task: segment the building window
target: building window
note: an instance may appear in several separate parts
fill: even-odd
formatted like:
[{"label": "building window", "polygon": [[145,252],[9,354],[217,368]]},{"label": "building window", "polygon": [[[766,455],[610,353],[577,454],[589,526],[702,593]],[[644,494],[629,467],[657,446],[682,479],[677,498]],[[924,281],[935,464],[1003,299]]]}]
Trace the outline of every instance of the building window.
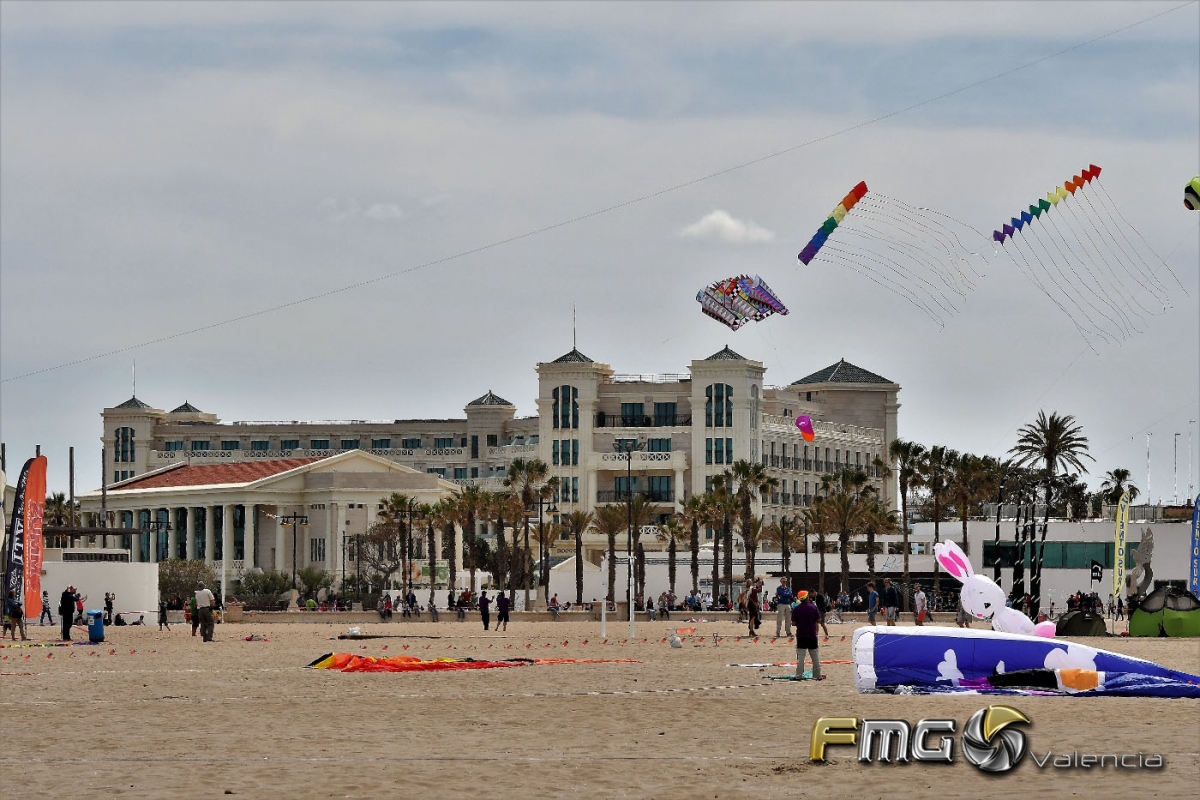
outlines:
[{"label": "building window", "polygon": [[474,479],[479,477],[479,471],[478,467],[470,467],[470,478]]},{"label": "building window", "polygon": [[734,458],[733,442],[732,438],[726,438],[725,455],[727,465],[728,464],[733,464]]},{"label": "building window", "polygon": [[733,427],[732,401],[733,390],[731,385],[725,384],[714,384],[706,387],[706,427]]},{"label": "building window", "polygon": [[442,437],[434,439],[434,449],[450,449],[454,447],[454,441],[453,437]]},{"label": "building window", "polygon": [[571,456],[572,466],[577,466],[579,459],[579,440],[575,439],[576,440],[572,440],[572,454]]},{"label": "building window", "polygon": [[237,440],[221,440],[221,451],[235,451],[241,449],[241,443]]},{"label": "building window", "polygon": [[446,474],[446,468],[442,467],[434,467],[430,468],[427,468],[427,473],[432,474],[436,474],[441,478],[445,478]]},{"label": "building window", "polygon": [[360,439],[342,439],[340,443],[342,450],[353,450],[360,449]]},{"label": "building window", "polygon": [[705,459],[705,464],[713,464],[713,438],[706,438]]},{"label": "building window", "polygon": [[644,420],[644,403],[621,403],[621,412],[622,424],[626,426],[641,426]]},{"label": "building window", "polygon": [[578,428],[578,389],[569,385],[563,385],[552,390],[552,425],[556,428]]},{"label": "building window", "polygon": [[421,439],[419,438],[402,438],[401,443],[402,449],[417,449],[421,448]]},{"label": "building window", "polygon": [[470,438],[470,457],[473,459],[479,459],[479,437],[473,434]]},{"label": "building window", "polygon": [[574,476],[571,480],[571,502],[575,503],[579,503],[579,478]]},{"label": "building window", "polygon": [[191,441],[191,452],[209,451],[211,448],[211,443],[208,441]]},{"label": "building window", "polygon": [[637,493],[639,490],[639,477],[635,475],[630,477],[624,476],[616,476],[614,479],[614,487],[617,499],[622,499],[626,497],[628,492]]},{"label": "building window", "polygon": [[810,391],[805,393],[805,398],[806,402],[811,402],[812,400],[812,392]]},{"label": "building window", "polygon": [[372,449],[391,449],[391,438],[381,438],[377,439],[373,438],[371,441],[371,445]]},{"label": "building window", "polygon": [[463,467],[454,467],[454,479],[467,479],[467,468]]},{"label": "building window", "polygon": [[724,456],[724,440],[720,438],[716,438],[714,441],[714,462],[717,464],[721,464],[725,463]]},{"label": "building window", "polygon": [[672,476],[648,476],[647,483],[651,501],[662,502],[673,502],[672,493]]},{"label": "building window", "polygon": [[559,466],[559,440],[552,440],[552,465]]},{"label": "building window", "polygon": [[310,539],[310,553],[309,562],[321,562],[325,561],[326,555],[326,539],[323,537]]},{"label": "building window", "polygon": [[173,441],[168,441],[164,443],[164,449],[169,452],[173,452],[182,451],[184,448],[184,444],[182,440],[177,440]]},{"label": "building window", "polygon": [[669,438],[655,438],[648,440],[647,447],[647,452],[672,452],[672,440]]},{"label": "building window", "polygon": [[[759,389],[757,385],[752,385],[751,390],[750,421],[750,428],[757,428],[759,420]],[[785,417],[787,415],[785,408]]]},{"label": "building window", "polygon": [[310,442],[310,449],[317,450],[326,450],[330,449],[330,440],[326,439],[312,439]]},{"label": "building window", "polygon": [[252,440],[250,443],[250,447],[251,451],[270,451],[270,444],[269,440]]},{"label": "building window", "polygon": [[654,405],[654,426],[675,426],[677,423],[677,403],[656,403]]},{"label": "building window", "polygon": [[498,436],[495,434],[486,435],[486,447],[494,447],[498,445]]},{"label": "building window", "polygon": [[125,463],[132,462],[136,460],[134,437],[134,429],[127,427],[120,427],[115,431],[114,461],[120,463]]},{"label": "building window", "polygon": [[296,439],[286,439],[281,441],[280,448],[282,450],[294,450],[300,448],[300,442]]}]

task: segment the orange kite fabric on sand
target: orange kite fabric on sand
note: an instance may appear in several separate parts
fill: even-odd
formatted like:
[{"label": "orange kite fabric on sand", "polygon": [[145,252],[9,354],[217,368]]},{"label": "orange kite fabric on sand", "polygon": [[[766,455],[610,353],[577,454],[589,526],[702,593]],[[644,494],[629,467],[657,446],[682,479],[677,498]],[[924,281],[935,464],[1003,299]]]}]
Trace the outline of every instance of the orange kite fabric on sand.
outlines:
[{"label": "orange kite fabric on sand", "polygon": [[538,665],[600,663],[640,663],[633,659],[596,659],[542,658],[536,659],[518,658],[493,661],[468,659],[443,658],[424,660],[414,656],[375,657],[344,653],[329,653],[308,664],[308,668],[334,670],[344,672],[413,672],[503,668]]}]

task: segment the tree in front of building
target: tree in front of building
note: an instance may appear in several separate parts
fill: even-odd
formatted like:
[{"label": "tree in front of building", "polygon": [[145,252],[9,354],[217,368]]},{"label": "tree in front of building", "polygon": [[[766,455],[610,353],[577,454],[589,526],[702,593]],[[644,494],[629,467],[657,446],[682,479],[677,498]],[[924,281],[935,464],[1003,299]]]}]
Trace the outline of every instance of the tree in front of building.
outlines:
[{"label": "tree in front of building", "polygon": [[583,604],[583,584],[584,578],[582,536],[593,524],[595,520],[595,514],[581,510],[576,510],[562,515],[564,529],[573,536],[575,544],[575,564],[576,604]]},{"label": "tree in front of building", "polygon": [[[754,500],[760,495],[768,495],[778,490],[780,484],[779,479],[769,474],[765,465],[760,461],[739,460],[734,463],[730,471],[736,486],[735,495],[738,501],[740,517],[740,528],[745,546],[747,563],[746,568],[747,577],[754,577],[754,562],[757,549],[758,537],[754,536],[754,542],[746,541],[746,534],[755,530],[752,518],[752,508]],[[761,531],[761,522],[757,529]]]},{"label": "tree in front of building", "polygon": [[264,571],[254,571],[243,574],[237,592],[239,599],[248,606],[274,610],[278,610],[278,603],[281,597],[292,588],[290,575],[279,571],[271,570]]},{"label": "tree in front of building", "polygon": [[404,566],[405,528],[401,523],[389,520],[382,520],[370,526],[362,537],[358,554],[369,567],[371,572],[376,574],[380,577],[383,587],[388,588],[392,583],[392,577]]},{"label": "tree in front of building", "polygon": [[[903,562],[902,585],[906,586],[910,585],[910,558],[908,500],[910,489],[920,486],[922,481],[920,465],[925,453],[925,447],[918,443],[899,439],[892,441],[889,447],[889,456],[894,464],[893,472],[898,479],[902,512],[900,521],[902,538]],[[907,600],[904,608],[907,610]]]},{"label": "tree in front of building", "polygon": [[333,575],[320,567],[313,565],[309,565],[298,570],[297,577],[300,587],[300,599],[305,600],[309,599],[318,600],[320,591],[331,587],[333,582]]},{"label": "tree in front of building", "polygon": [[691,587],[693,593],[698,592],[699,559],[699,529],[701,525],[705,524],[707,511],[705,505],[704,495],[693,494],[685,500],[681,502],[682,508],[680,515],[681,521],[689,528],[689,537],[688,542],[690,557]]},{"label": "tree in front of building", "polygon": [[616,535],[626,529],[626,516],[624,507],[613,504],[608,504],[596,510],[594,526],[597,533],[605,537],[607,546],[607,590],[606,601],[612,603],[615,598],[616,563]]},{"label": "tree in front of building", "polygon": [[190,560],[174,558],[158,562],[158,572],[159,594],[162,599],[187,598],[196,590],[198,583],[203,582],[210,589],[218,585],[216,573],[212,566],[201,560]]},{"label": "tree in front of building", "polygon": [[1115,505],[1119,503],[1121,498],[1125,492],[1129,492],[1131,501],[1135,500],[1141,492],[1131,479],[1131,471],[1123,468],[1116,468],[1105,474],[1100,490],[1104,502],[1110,505]]},{"label": "tree in front of building", "polygon": [[689,532],[681,523],[677,517],[672,516],[657,526],[656,537],[658,541],[667,543],[668,557],[668,574],[670,593],[675,594],[676,588],[677,566],[677,551],[678,543],[689,538]]}]

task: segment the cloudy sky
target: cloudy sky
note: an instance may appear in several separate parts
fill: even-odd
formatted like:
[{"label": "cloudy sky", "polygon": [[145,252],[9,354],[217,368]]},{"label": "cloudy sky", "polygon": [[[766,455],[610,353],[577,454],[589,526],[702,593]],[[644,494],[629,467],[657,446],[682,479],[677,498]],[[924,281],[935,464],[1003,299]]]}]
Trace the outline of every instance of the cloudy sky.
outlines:
[{"label": "cloudy sky", "polygon": [[[137,358],[137,396],[165,410],[186,400],[227,420],[460,416],[464,403],[491,389],[533,414],[537,364],[571,349],[572,306],[577,306],[579,349],[621,372],[672,373],[726,345],[768,365],[767,382],[784,385],[843,357],[902,384],[901,435],[979,453],[1002,453],[1039,408],[1075,414],[1093,443],[1094,478],[1123,465],[1145,484],[1146,432],[1154,433],[1151,495],[1172,498],[1173,433],[1180,432],[1180,482],[1186,485],[1188,420],[1200,416],[1200,215],[1183,209],[1182,186],[1200,170],[1200,5],[1194,3],[716,3],[524,4],[2,3],[0,17],[0,435],[7,444],[10,475],[40,442],[51,461],[50,487],[65,490],[67,446],[77,447],[80,491],[98,485],[100,410],[129,398],[131,363]],[[843,194],[860,179],[879,192],[989,230],[1092,162],[1118,209],[1177,274],[1155,265],[1172,303],[1123,342],[1088,346],[1067,318],[1000,252],[943,329],[910,304],[827,258],[803,267],[795,256]],[[742,272],[762,274],[792,311],[733,333],[701,314],[693,296],[705,283]],[[579,217],[584,219],[424,268],[414,268]],[[809,142],[806,147],[701,181],[695,179]],[[48,371],[43,370],[163,338],[162,342]],[[861,128],[855,125],[940,97]]]}]

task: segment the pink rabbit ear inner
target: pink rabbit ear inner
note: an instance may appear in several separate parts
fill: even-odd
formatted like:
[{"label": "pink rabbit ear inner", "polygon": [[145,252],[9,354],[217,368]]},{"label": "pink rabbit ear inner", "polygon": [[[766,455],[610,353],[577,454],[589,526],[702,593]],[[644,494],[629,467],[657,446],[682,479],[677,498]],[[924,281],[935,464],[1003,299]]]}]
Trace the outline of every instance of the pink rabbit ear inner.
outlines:
[{"label": "pink rabbit ear inner", "polygon": [[937,556],[937,559],[948,572],[955,577],[961,579],[970,574],[970,568],[956,551],[948,549]]}]

